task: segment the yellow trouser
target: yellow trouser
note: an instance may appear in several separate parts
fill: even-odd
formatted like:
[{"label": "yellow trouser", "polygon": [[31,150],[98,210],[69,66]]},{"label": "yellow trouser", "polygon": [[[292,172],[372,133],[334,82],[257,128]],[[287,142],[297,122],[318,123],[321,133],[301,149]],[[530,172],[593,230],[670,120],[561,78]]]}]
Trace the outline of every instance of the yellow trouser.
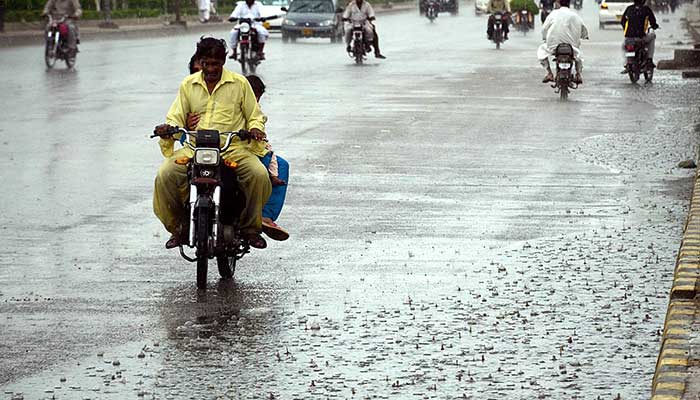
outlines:
[{"label": "yellow trouser", "polygon": [[[188,226],[188,216],[185,208],[189,197],[189,188],[187,178],[187,166],[175,164],[175,159],[182,156],[179,152],[162,162],[155,180],[153,202],[154,212],[169,232],[173,234]],[[263,207],[271,193],[271,185],[268,173],[258,157],[242,146],[235,145],[225,153],[225,159],[239,163],[236,171],[240,185],[246,196],[245,208],[240,216],[240,225],[243,233],[261,233],[261,215]]]}]

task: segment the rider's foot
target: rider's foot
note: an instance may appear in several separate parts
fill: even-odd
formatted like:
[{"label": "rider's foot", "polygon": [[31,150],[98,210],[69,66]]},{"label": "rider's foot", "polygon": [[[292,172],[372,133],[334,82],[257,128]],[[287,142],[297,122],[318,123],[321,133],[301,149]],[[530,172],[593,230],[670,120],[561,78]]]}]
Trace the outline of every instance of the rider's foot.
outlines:
[{"label": "rider's foot", "polygon": [[276,176],[272,175],[270,175],[270,179],[272,186],[283,186],[287,184],[285,181]]},{"label": "rider's foot", "polygon": [[266,53],[260,52],[258,54],[258,59],[261,60],[265,60],[265,54]]},{"label": "rider's foot", "polygon": [[237,52],[234,50],[232,50],[230,55],[227,57],[230,59],[237,59]]},{"label": "rider's foot", "polygon": [[581,75],[577,73],[574,78],[574,82],[578,85],[581,85],[583,83]]},{"label": "rider's foot", "polygon": [[262,229],[265,234],[272,239],[278,241],[283,241],[289,239],[289,233],[278,225],[273,221],[270,218],[264,217],[262,219]]},{"label": "rider's foot", "polygon": [[351,53],[352,51],[351,47],[352,46],[348,45],[346,47],[346,52]]},{"label": "rider's foot", "polygon": [[554,77],[552,73],[553,72],[548,72],[544,79],[543,78],[542,83],[545,83],[554,81]]},{"label": "rider's foot", "polygon": [[508,34],[506,34],[508,33],[504,34],[504,40],[508,40]]},{"label": "rider's foot", "polygon": [[386,57],[379,52],[375,52],[375,58],[382,59],[386,59]]},{"label": "rider's foot", "polygon": [[244,234],[244,238],[252,248],[263,249],[267,247],[267,244],[265,240],[260,234],[256,233],[255,233]]},{"label": "rider's foot", "polygon": [[171,236],[168,240],[165,245],[166,249],[170,249],[175,248],[187,243],[187,236],[181,233],[175,233],[171,235]]},{"label": "rider's foot", "polygon": [[619,73],[622,74],[627,74],[629,71],[627,66],[626,64],[623,68],[623,70]]}]

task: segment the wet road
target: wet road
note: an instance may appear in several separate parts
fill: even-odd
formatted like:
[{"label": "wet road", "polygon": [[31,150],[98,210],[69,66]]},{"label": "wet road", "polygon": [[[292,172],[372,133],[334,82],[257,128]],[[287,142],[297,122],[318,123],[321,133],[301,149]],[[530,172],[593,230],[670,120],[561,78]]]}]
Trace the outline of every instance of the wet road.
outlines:
[{"label": "wet road", "polygon": [[[152,126],[161,122],[183,76],[197,36],[83,43],[76,71],[44,71],[40,47],[1,49],[3,121],[0,130],[3,145],[0,232],[0,394],[7,398],[202,398],[514,398],[647,399],[693,172],[674,168],[677,162],[692,157],[697,144],[699,84],[659,70],[653,85],[635,86],[618,74],[620,29],[598,31],[594,3],[587,0],[583,12],[592,39],[584,44],[586,85],[561,104],[550,87],[538,83],[543,74],[534,56],[539,35],[515,33],[499,52],[485,38],[485,17],[473,16],[473,3],[463,3],[460,16],[441,15],[433,25],[413,12],[380,16],[379,29],[388,60],[355,67],[339,46],[316,40],[286,45],[274,37],[267,47],[268,59],[258,71],[269,87],[262,104],[273,146],[292,163],[292,183],[280,223],[290,230],[293,238],[243,258],[233,282],[217,282],[212,272],[208,293],[196,293],[193,267],[162,247],[167,236],[151,212],[151,186],[161,158],[156,143],[147,138]],[[675,15],[662,17],[657,55],[667,59],[676,41],[685,41]]]}]

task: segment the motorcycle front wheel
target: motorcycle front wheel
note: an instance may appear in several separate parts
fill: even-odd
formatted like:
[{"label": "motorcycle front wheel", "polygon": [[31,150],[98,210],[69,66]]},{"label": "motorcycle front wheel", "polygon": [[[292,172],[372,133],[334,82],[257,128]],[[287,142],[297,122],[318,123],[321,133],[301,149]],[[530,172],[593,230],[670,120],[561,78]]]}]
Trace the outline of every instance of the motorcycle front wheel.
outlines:
[{"label": "motorcycle front wheel", "polygon": [[239,62],[240,60],[242,74],[245,75],[247,74],[247,68],[248,64],[247,55],[247,47],[243,46],[241,46],[240,51],[240,57]]},{"label": "motorcycle front wheel", "polygon": [[209,235],[210,231],[209,226],[209,209],[205,208],[199,208],[197,219],[196,232],[197,258],[197,271],[196,280],[198,289],[205,290],[207,285],[208,264],[209,248]]},{"label": "motorcycle front wheel", "polygon": [[45,55],[45,62],[46,66],[50,69],[54,66],[56,62],[57,46],[51,37],[49,37],[46,42]]}]

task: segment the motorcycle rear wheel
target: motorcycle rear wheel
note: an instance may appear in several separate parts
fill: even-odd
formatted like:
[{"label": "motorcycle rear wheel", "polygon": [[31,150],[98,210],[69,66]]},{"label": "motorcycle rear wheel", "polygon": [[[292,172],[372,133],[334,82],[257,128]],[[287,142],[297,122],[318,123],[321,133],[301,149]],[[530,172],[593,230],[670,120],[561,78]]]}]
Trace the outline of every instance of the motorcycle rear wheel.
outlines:
[{"label": "motorcycle rear wheel", "polygon": [[223,255],[217,257],[217,265],[220,276],[222,280],[231,279],[235,271],[236,264],[236,260],[235,256],[230,257]]},{"label": "motorcycle rear wheel", "polygon": [[639,72],[631,71],[629,71],[628,74],[629,78],[632,83],[636,83],[639,79],[640,75]]},{"label": "motorcycle rear wheel", "polygon": [[568,83],[562,83],[564,84],[560,84],[560,100],[563,101],[567,101],[568,99],[569,88],[568,87]]}]

